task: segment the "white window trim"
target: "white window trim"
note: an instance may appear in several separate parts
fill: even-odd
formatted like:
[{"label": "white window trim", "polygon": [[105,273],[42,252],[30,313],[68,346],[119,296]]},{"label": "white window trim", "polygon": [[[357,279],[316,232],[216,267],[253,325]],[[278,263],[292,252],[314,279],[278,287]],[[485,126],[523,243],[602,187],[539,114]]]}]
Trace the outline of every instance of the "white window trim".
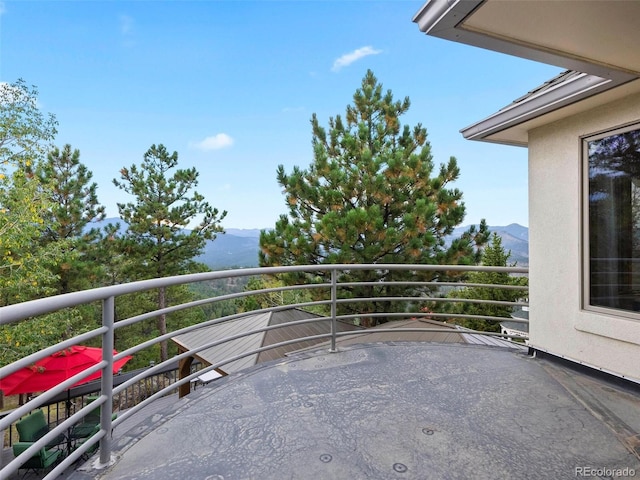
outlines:
[{"label": "white window trim", "polygon": [[[628,319],[640,321],[640,311],[636,312],[606,307],[590,305],[590,273],[589,240],[589,176],[588,145],[589,141],[599,140],[606,137],[634,130],[640,130],[640,119],[622,125],[586,135],[580,137],[580,145],[581,153],[580,158],[581,164],[582,188],[580,195],[582,205],[581,218],[582,239],[580,253],[582,261],[581,273],[582,277],[581,300],[581,309],[585,312],[589,312]],[[604,336],[610,336],[618,339],[620,335],[606,335],[602,329],[602,325],[597,326],[588,321],[584,322],[578,321],[575,327],[579,330]]]}]

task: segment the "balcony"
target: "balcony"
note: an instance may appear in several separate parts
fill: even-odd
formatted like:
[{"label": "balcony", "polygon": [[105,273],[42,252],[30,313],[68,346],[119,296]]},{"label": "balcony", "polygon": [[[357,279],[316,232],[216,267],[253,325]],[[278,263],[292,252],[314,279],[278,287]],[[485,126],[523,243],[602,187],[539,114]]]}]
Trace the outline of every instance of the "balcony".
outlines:
[{"label": "balcony", "polygon": [[[117,329],[160,315],[159,310],[114,322],[114,298],[166,286],[253,275],[300,272],[313,276],[320,270],[329,271],[331,280],[222,296],[170,307],[166,311],[178,311],[251,295],[307,289],[322,293],[317,300],[217,318],[151,339],[115,356],[133,355],[162,340],[198,338],[198,333],[242,323],[243,330],[193,345],[166,361],[115,384],[113,375],[103,375],[98,402],[102,408],[100,430],[50,471],[32,478],[108,479],[221,478],[572,478],[591,475],[618,476],[640,473],[640,391],[632,385],[576,368],[573,364],[532,352],[512,336],[469,331],[441,321],[455,319],[457,315],[425,311],[424,305],[440,302],[469,302],[526,307],[526,303],[458,298],[452,292],[469,285],[455,282],[419,282],[428,291],[418,296],[351,298],[343,293],[355,285],[340,281],[340,271],[358,269],[382,269],[380,265],[334,265],[235,270],[150,280],[54,297],[0,308],[0,323],[7,324],[78,304],[102,302],[103,326],[0,368],[0,378],[58,350],[100,336],[104,350],[110,352]],[[181,377],[111,419],[116,396],[178,361],[184,367],[193,356],[213,361],[198,372],[183,368]],[[18,467],[51,438],[70,429],[91,407],[82,407],[33,445],[33,449],[3,465],[0,478],[19,478]],[[22,415],[47,404],[79,380],[74,376],[0,419],[0,430],[9,429]],[[322,306],[332,313],[273,324],[243,324],[249,316]],[[461,272],[480,270],[526,274],[526,268],[384,265],[384,269]],[[364,317],[385,317],[390,322],[373,329],[340,329],[341,323]],[[397,305],[384,311],[341,314],[345,305],[369,305],[374,301]],[[234,370],[229,366],[277,350],[284,356]],[[285,330],[298,332],[296,338],[272,335],[279,340],[268,344],[246,341]],[[104,361],[85,372],[110,371],[114,356],[105,355]],[[230,374],[191,389],[213,371]],[[221,351],[226,352],[224,359],[206,355]],[[100,449],[86,460],[94,444]],[[500,322],[498,317],[479,316],[486,320]],[[416,282],[405,282],[398,286],[418,286]]]}]

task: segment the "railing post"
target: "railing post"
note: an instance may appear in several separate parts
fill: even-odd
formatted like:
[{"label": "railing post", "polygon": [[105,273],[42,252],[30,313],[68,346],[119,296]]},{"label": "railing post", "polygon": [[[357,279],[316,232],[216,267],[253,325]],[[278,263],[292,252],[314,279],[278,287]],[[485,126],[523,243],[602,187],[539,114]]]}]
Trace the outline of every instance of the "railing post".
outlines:
[{"label": "railing post", "polygon": [[337,321],[336,317],[337,311],[337,271],[335,267],[331,271],[331,345],[330,352],[334,353],[337,352],[336,345],[336,341]]},{"label": "railing post", "polygon": [[115,305],[114,297],[112,296],[103,300],[102,311],[102,316],[103,326],[108,328],[102,337],[103,360],[107,360],[107,365],[102,369],[101,390],[101,394],[107,396],[107,400],[101,405],[101,416],[100,420],[101,428],[107,433],[100,439],[100,455],[98,468],[103,468],[109,465],[111,461],[112,423],[113,391],[113,373],[114,327]]}]

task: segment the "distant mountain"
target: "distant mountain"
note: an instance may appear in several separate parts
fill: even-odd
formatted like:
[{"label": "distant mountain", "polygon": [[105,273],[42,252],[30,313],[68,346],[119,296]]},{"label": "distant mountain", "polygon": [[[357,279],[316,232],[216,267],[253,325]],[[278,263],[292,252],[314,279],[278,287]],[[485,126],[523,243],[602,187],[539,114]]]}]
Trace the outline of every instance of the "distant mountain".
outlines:
[{"label": "distant mountain", "polygon": [[[244,230],[228,229],[225,234],[219,234],[214,241],[207,241],[203,254],[195,259],[198,261],[205,264],[213,270],[218,270],[236,267],[258,267],[259,235],[260,230]],[[240,236],[235,232],[241,232]],[[249,232],[254,232],[250,236]]]},{"label": "distant mountain", "polygon": [[[227,234],[219,235],[215,241],[207,243],[204,254],[197,259],[215,270],[234,267],[258,267],[258,258],[260,229],[239,230],[235,229],[227,229]],[[512,251],[508,262],[524,267],[529,265],[528,236],[528,228],[515,223],[505,226],[489,226],[489,230],[498,234],[502,239],[502,245],[506,251]],[[459,237],[469,226],[455,228],[453,237]]]},{"label": "distant mountain", "polygon": [[[231,228],[226,230],[226,234],[218,234],[215,240],[206,242],[204,250],[202,255],[196,258],[196,261],[203,263],[213,270],[218,270],[236,267],[258,267],[259,237],[261,229],[235,229]],[[90,224],[88,228],[97,228],[101,229],[109,224],[116,224],[120,226],[119,232],[122,233],[126,230],[127,225],[121,218],[114,217]]]},{"label": "distant mountain", "polygon": [[[507,252],[511,251],[510,263],[517,262],[517,266],[525,267],[529,264],[528,228],[515,223],[505,226],[488,226],[489,230],[498,234],[502,239],[502,245]],[[455,228],[452,238],[458,237],[470,227],[468,226]]]},{"label": "distant mountain", "polygon": [[226,233],[234,236],[241,237],[252,237],[259,238],[261,229],[241,229],[229,228],[225,229]]},{"label": "distant mountain", "polygon": [[[261,229],[240,229],[228,228],[225,234],[219,234],[214,241],[207,241],[202,255],[195,259],[205,264],[213,270],[219,270],[237,267],[242,268],[258,266],[259,239]],[[501,236],[503,246],[507,251],[511,251],[510,263],[517,262],[517,266],[528,266],[529,261],[528,244],[528,228],[515,223],[505,226],[489,226],[489,230]],[[121,225],[120,232],[124,231],[126,225],[120,218],[108,218],[101,222],[93,223],[91,227],[101,227],[111,223]],[[470,227],[466,226],[456,228],[452,237],[458,237]]]}]

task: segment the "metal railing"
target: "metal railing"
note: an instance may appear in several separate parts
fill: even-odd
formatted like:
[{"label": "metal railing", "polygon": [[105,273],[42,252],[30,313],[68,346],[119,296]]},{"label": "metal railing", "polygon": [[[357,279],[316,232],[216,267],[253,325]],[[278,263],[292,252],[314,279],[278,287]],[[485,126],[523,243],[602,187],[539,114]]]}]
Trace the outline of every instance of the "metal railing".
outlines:
[{"label": "metal railing", "polygon": [[[153,374],[145,376],[143,380],[124,389],[113,395],[113,404],[118,405],[121,410],[134,406],[154,393],[174,383],[179,377],[178,362],[175,361]],[[46,421],[51,425],[57,425],[68,417],[70,412],[76,411],[89,403],[89,398],[100,393],[101,383],[98,379],[70,389],[65,393],[56,396],[46,403],[37,407],[43,410]],[[140,374],[149,369],[147,367],[114,376],[114,386],[117,386],[134,377],[140,378]],[[18,440],[18,434],[13,423],[5,433],[6,446],[11,447],[14,441]],[[191,365],[190,373],[194,373],[203,367],[201,362],[195,362]],[[14,408],[0,412],[0,420],[14,411]],[[28,395],[27,401],[31,400],[34,396]],[[168,394],[175,393],[176,387]]]},{"label": "metal railing", "polygon": [[[403,281],[341,282],[339,273],[369,270],[379,273],[400,270],[418,273],[439,272],[461,276],[470,272],[496,272],[524,276],[529,270],[518,267],[488,267],[448,265],[354,265],[350,264],[253,268],[177,276],[136,282],[55,296],[0,308],[0,325],[6,325],[67,308],[99,301],[102,305],[102,321],[100,327],[53,345],[0,368],[0,379],[63,349],[100,337],[104,356],[101,362],[64,381],[0,418],[0,434],[30,411],[49,403],[88,375],[101,370],[100,394],[95,401],[69,416],[20,455],[0,470],[0,480],[7,478],[50,441],[71,428],[97,406],[101,407],[100,430],[74,450],[44,478],[54,478],[92,449],[99,441],[99,458],[94,464],[95,468],[106,468],[112,461],[111,433],[114,428],[156,399],[208,372],[238,360],[273,349],[311,341],[328,341],[330,352],[337,352],[336,340],[341,336],[362,335],[363,331],[338,331],[338,321],[354,321],[362,317],[392,319],[426,317],[432,319],[471,319],[503,322],[506,317],[444,313],[420,310],[426,304],[450,302],[496,305],[513,308],[522,308],[528,305],[525,300],[512,302],[496,300],[460,298],[439,293],[437,288],[444,287],[450,291],[465,287],[521,290],[523,299],[529,298],[527,286],[468,283],[456,281]],[[141,372],[114,386],[113,362],[176,336],[207,326],[221,325],[253,314],[322,306],[330,312],[327,317],[317,317],[247,330],[178,354]],[[328,333],[305,336],[245,351],[234,352],[230,357],[179,379],[149,396],[113,419],[112,414],[114,396],[166,368],[171,363],[192,357],[199,352],[245,337],[282,328],[313,323],[328,323]],[[183,328],[147,340],[116,355],[112,355],[116,330],[162,315],[200,307],[213,303],[278,292],[301,290],[325,293],[321,299],[227,315]],[[197,300],[152,311],[115,322],[115,299],[119,296],[167,287],[232,278],[296,273],[312,275],[313,279],[304,284],[241,292]],[[381,296],[349,298],[341,293],[359,287],[377,287],[383,286],[404,287],[421,292],[415,296]],[[373,311],[339,314],[338,310],[348,304],[352,308],[372,302],[394,303],[404,307],[393,311]],[[452,332],[451,328],[376,328],[377,332]],[[512,339],[518,336],[484,332],[473,332]],[[325,274],[329,281],[318,281],[319,273]],[[512,322],[528,323],[527,320],[508,318]]]}]

